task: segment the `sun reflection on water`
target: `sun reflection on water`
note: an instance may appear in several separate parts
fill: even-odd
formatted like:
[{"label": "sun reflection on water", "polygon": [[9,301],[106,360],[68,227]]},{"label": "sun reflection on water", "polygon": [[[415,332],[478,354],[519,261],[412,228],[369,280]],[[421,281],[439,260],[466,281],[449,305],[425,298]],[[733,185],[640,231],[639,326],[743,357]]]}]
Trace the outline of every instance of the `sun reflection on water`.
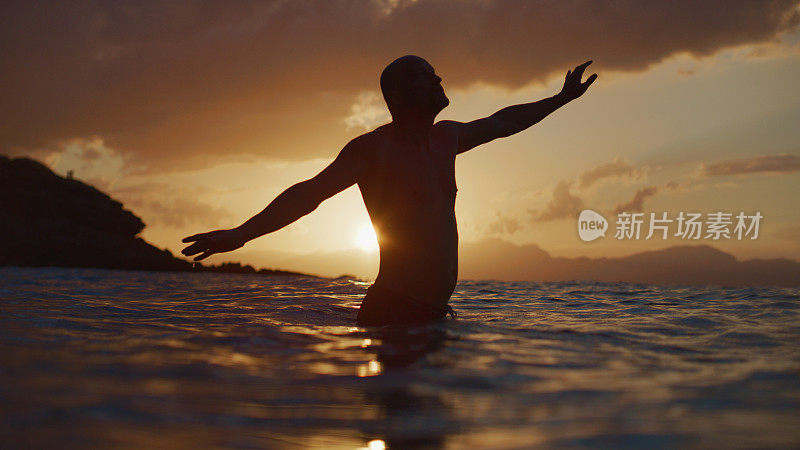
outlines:
[{"label": "sun reflection on water", "polygon": [[367,448],[369,450],[383,450],[386,448],[385,444],[383,440],[373,440],[369,442],[368,441]]},{"label": "sun reflection on water", "polygon": [[353,307],[366,288],[343,280],[303,279],[237,275],[144,273],[89,270],[0,268],[0,351],[2,355],[0,415],[15,427],[13,437],[33,448],[57,447],[67,435],[87,447],[126,446],[141,448],[226,447],[257,448],[403,448],[412,443],[430,448],[616,447],[632,442],[635,447],[796,448],[798,398],[800,291],[795,289],[673,288],[624,284],[460,282],[452,301],[460,319],[411,330],[356,328]]},{"label": "sun reflection on water", "polygon": [[379,375],[382,373],[382,366],[380,362],[376,360],[370,360],[367,364],[361,365],[358,368],[357,374],[359,377],[363,377]]}]

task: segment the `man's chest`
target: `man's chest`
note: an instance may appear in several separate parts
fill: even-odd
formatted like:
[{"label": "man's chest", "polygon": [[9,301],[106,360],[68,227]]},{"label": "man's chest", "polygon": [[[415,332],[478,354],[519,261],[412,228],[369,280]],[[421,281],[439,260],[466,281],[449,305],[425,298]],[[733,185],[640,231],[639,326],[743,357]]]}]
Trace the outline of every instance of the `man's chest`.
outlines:
[{"label": "man's chest", "polygon": [[427,146],[421,143],[419,146],[393,145],[381,161],[381,166],[378,170],[384,182],[402,190],[407,190],[409,194],[419,196],[433,195],[443,193],[448,196],[455,193],[455,144],[450,143],[443,139],[431,139]]}]

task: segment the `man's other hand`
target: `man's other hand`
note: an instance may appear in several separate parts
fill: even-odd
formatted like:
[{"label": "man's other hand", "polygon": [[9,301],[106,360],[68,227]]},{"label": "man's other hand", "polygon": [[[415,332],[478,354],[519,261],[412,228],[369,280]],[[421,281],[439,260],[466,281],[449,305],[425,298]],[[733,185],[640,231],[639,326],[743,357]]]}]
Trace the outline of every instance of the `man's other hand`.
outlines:
[{"label": "man's other hand", "polygon": [[593,74],[588,78],[586,82],[581,82],[584,71],[592,62],[591,60],[578,66],[573,70],[567,72],[562,90],[559,94],[562,97],[567,101],[570,101],[576,99],[585,93],[588,88],[596,79],[597,75]]},{"label": "man's other hand", "polygon": [[189,256],[201,253],[200,255],[194,258],[194,261],[199,261],[204,259],[213,254],[232,251],[242,247],[247,241],[242,232],[238,229],[220,230],[197,234],[182,239],[182,243],[195,242],[182,250],[182,255]]}]

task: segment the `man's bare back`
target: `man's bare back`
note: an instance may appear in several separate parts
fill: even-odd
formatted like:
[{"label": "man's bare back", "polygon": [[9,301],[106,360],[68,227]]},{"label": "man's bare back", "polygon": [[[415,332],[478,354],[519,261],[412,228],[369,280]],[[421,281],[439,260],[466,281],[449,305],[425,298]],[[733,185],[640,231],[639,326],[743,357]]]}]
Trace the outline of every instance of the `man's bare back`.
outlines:
[{"label": "man's bare back", "polygon": [[380,266],[377,278],[364,300],[359,313],[359,322],[365,324],[409,323],[416,317],[420,319],[442,317],[457,280],[457,248],[458,238],[454,207],[457,189],[455,179],[455,159],[457,155],[495,139],[512,135],[528,128],[568,102],[581,96],[595,79],[595,74],[582,83],[582,75],[591,60],[567,72],[563,88],[557,95],[535,102],[507,107],[487,117],[468,122],[442,121],[434,123],[436,115],[449,104],[439,77],[429,63],[421,58],[409,55],[393,61],[381,74],[381,88],[393,121],[350,141],[331,164],[313,178],[293,185],[282,193],[261,212],[237,228],[198,234],[185,238],[182,242],[194,242],[182,251],[185,256],[200,254],[195,260],[201,260],[213,254],[238,249],[250,240],[282,228],[314,210],[321,202],[354,184],[358,185],[378,238],[380,250]]}]

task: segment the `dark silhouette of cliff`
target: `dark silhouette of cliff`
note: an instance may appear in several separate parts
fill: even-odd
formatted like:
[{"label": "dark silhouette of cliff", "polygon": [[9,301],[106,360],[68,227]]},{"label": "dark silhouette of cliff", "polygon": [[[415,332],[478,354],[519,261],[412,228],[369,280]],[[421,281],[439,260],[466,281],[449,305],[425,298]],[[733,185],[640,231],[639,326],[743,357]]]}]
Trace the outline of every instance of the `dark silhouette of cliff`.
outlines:
[{"label": "dark silhouette of cliff", "polygon": [[252,267],[234,263],[225,263],[218,266],[204,266],[199,264],[193,269],[191,263],[175,257],[167,250],[160,250],[137,236],[146,226],[141,219],[123,208],[123,205],[91,186],[74,179],[60,177],[39,162],[26,158],[10,159],[0,155],[0,266],[42,266],[87,267],[117,269],[179,271],[195,270],[238,273],[256,273],[286,275],[303,275],[296,272],[263,269],[258,271]]}]

